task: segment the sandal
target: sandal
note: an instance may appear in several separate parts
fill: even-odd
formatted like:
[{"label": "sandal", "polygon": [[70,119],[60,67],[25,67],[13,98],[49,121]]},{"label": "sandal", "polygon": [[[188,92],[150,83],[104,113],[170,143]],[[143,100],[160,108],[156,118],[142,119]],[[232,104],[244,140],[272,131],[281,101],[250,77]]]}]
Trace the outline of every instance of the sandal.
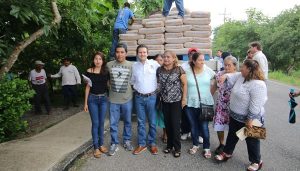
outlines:
[{"label": "sandal", "polygon": [[203,157],[207,159],[211,158],[211,154],[210,149],[204,149],[203,153]]},{"label": "sandal", "polygon": [[227,154],[223,152],[220,154],[215,156],[215,160],[216,160],[220,162],[224,162],[231,158],[231,157],[232,156]]},{"label": "sandal", "polygon": [[167,148],[169,147],[166,148],[162,151],[166,154],[171,153],[171,148]]},{"label": "sandal", "polygon": [[173,154],[174,157],[176,158],[180,157],[181,153],[180,151],[175,151]]},{"label": "sandal", "polygon": [[100,158],[101,154],[102,154],[99,149],[95,149],[93,154],[95,158]]},{"label": "sandal", "polygon": [[194,154],[198,151],[199,147],[200,146],[196,146],[194,145],[190,150],[189,148],[189,153],[193,155]]},{"label": "sandal", "polygon": [[261,169],[263,164],[263,163],[261,160],[259,164],[255,163],[252,163],[248,166],[247,171],[257,171]]}]

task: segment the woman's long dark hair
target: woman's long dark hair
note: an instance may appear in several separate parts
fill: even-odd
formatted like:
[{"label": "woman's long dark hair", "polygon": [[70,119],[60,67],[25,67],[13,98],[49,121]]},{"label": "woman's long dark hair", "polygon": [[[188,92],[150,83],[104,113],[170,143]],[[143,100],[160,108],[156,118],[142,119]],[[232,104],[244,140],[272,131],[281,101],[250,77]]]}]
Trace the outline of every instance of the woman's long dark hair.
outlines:
[{"label": "woman's long dark hair", "polygon": [[[100,73],[102,74],[106,74],[108,71],[107,70],[105,57],[103,53],[99,51],[95,53],[94,54],[92,59],[94,60],[97,54],[98,55],[101,57],[101,58],[103,62],[102,66],[101,67]],[[93,72],[95,67],[96,67],[93,61],[91,65],[92,72]]]},{"label": "woman's long dark hair", "polygon": [[245,81],[244,82],[252,80],[265,80],[264,74],[262,70],[259,65],[259,63],[255,60],[250,59],[246,59],[243,63],[249,70],[249,74],[245,77]]},{"label": "woman's long dark hair", "polygon": [[189,64],[191,67],[192,68],[196,67],[195,66],[194,62],[196,62],[198,58],[202,55],[203,55],[203,54],[199,52],[195,52],[192,56],[192,61],[189,62]]}]

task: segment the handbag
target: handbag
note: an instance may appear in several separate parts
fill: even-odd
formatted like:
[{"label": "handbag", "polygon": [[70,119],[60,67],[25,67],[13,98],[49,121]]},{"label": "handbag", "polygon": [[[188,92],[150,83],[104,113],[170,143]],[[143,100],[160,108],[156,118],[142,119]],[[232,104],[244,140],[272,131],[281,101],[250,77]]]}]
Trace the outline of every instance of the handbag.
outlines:
[{"label": "handbag", "polygon": [[199,119],[201,121],[213,121],[214,115],[215,115],[214,110],[214,109],[213,105],[208,105],[201,103],[201,98],[198,84],[196,76],[194,70],[193,66],[192,68],[193,74],[196,84],[196,86],[199,98],[200,104],[201,114],[200,112]]},{"label": "handbag", "polygon": [[262,127],[253,126],[250,128],[245,127],[244,132],[245,136],[259,139],[265,139],[266,137],[266,128]]}]

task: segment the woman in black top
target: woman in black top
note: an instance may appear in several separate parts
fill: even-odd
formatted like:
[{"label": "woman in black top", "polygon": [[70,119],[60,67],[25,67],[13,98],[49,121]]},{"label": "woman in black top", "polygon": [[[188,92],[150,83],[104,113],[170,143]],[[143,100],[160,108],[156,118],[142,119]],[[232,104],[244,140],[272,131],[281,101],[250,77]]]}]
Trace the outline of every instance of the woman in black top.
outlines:
[{"label": "woman in black top", "polygon": [[84,111],[89,111],[92,123],[92,134],[94,149],[94,157],[99,158],[102,153],[106,153],[109,151],[103,146],[104,132],[104,124],[106,112],[108,101],[107,94],[108,88],[109,74],[106,66],[104,54],[100,52],[98,52],[94,55],[93,60],[92,67],[87,70],[86,75],[91,81],[92,84],[86,84],[85,92],[85,96]]}]

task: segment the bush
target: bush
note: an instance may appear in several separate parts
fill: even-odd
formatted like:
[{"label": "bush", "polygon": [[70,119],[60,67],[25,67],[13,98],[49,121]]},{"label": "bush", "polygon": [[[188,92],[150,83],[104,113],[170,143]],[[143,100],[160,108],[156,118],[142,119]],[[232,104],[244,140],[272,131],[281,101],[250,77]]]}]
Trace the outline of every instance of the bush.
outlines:
[{"label": "bush", "polygon": [[17,78],[11,80],[7,79],[0,80],[0,137],[0,142],[6,141],[11,139],[15,137],[20,132],[25,131],[27,126],[27,122],[22,119],[23,114],[27,111],[31,109],[31,104],[30,106],[29,99],[34,96],[34,91],[30,89],[27,80],[24,80]]}]

